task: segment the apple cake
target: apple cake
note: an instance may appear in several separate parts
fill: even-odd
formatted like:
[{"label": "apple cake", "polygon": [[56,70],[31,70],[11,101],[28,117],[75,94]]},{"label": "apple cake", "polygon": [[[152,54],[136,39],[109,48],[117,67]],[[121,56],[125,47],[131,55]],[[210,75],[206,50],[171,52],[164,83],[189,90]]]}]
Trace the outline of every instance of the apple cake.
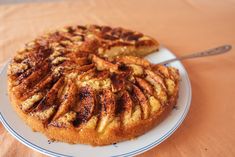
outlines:
[{"label": "apple cake", "polygon": [[21,118],[35,131],[38,131],[46,135],[49,139],[71,143],[78,143],[96,145],[106,145],[134,138],[143,134],[158,124],[172,109],[176,103],[178,95],[179,85],[179,74],[178,70],[172,67],[167,67],[163,65],[155,65],[140,57],[142,57],[158,49],[158,42],[152,38],[139,32],[129,30],[122,28],[113,28],[106,26],[89,25],[87,26],[69,26],[40,36],[33,41],[26,44],[23,50],[18,51],[12,60],[8,68],[8,91],[12,105]]}]

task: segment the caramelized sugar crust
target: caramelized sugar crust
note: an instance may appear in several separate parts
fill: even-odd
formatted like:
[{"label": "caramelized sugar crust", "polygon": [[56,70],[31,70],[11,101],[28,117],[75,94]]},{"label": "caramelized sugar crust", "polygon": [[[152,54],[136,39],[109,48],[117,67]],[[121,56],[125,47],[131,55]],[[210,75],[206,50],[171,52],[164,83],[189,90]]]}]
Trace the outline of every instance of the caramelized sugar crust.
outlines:
[{"label": "caramelized sugar crust", "polygon": [[168,114],[176,103],[178,95],[179,74],[177,69],[160,65],[153,65],[146,60],[140,57],[148,54],[158,49],[158,43],[152,38],[141,33],[120,28],[113,28],[106,26],[88,25],[90,26],[80,26],[66,27],[57,31],[46,34],[27,44],[24,49],[19,51],[15,56],[8,69],[8,84],[9,94],[13,105],[17,112],[30,127],[34,130],[44,133],[48,138],[69,143],[81,143],[95,145],[106,145],[134,138],[144,133],[152,128]]}]

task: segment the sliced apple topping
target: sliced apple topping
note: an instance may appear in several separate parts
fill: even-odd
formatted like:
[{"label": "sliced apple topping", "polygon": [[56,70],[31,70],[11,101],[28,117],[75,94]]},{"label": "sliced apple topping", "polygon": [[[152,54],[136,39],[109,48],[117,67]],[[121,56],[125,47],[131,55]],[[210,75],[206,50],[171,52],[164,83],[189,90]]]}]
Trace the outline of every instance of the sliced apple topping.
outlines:
[{"label": "sliced apple topping", "polygon": [[151,112],[152,114],[159,111],[161,107],[161,105],[160,101],[155,98],[154,96],[151,96],[147,99],[149,99],[149,101],[151,108]]},{"label": "sliced apple topping", "polygon": [[147,69],[146,71],[145,69],[145,73],[148,75],[146,76],[150,78],[154,80],[153,81],[161,85],[162,87],[162,88],[166,89],[163,78],[156,73],[155,73],[152,71]]},{"label": "sliced apple topping", "polygon": [[134,108],[132,100],[128,92],[126,91],[124,91],[120,99],[120,102],[119,102],[122,107],[121,106],[121,111],[123,118],[123,120],[124,126],[130,118],[131,118],[133,110],[133,106]]},{"label": "sliced apple topping", "polygon": [[174,93],[176,84],[175,83],[174,81],[170,79],[166,79],[165,82],[166,82],[168,94],[171,95]]},{"label": "sliced apple topping", "polygon": [[43,98],[43,94],[42,93],[38,93],[34,95],[27,99],[23,102],[21,103],[21,107],[23,111],[27,111],[32,107],[33,107],[34,104]]},{"label": "sliced apple topping", "polygon": [[53,109],[56,109],[58,107],[57,100],[57,96],[58,92],[62,86],[63,85],[64,79],[62,78],[60,78],[52,87],[43,98],[39,103],[34,110],[30,111],[32,112],[32,115],[39,115],[37,114],[41,115],[38,113],[44,112],[44,110],[49,110],[47,109],[52,107],[50,106],[54,106]]},{"label": "sliced apple topping", "polygon": [[136,76],[136,80],[139,87],[144,91],[147,91],[145,92],[151,95],[155,94],[154,93],[154,89],[152,85],[145,80],[141,78],[137,77]]},{"label": "sliced apple topping", "polygon": [[76,119],[77,113],[73,111],[70,111],[66,113],[60,117],[56,120],[51,122],[50,125],[61,127],[66,127],[73,126],[72,122]]},{"label": "sliced apple topping", "polygon": [[87,57],[83,57],[76,59],[76,64],[80,65],[81,66],[89,64],[89,61]]},{"label": "sliced apple topping", "polygon": [[72,109],[78,113],[76,121],[77,125],[83,122],[85,122],[89,120],[92,117],[95,106],[95,95],[94,91],[91,87],[87,86],[79,89],[78,94],[78,99],[77,101],[72,108]]},{"label": "sliced apple topping", "polygon": [[133,75],[139,76],[143,74],[144,72],[143,68],[139,65],[133,64],[129,64],[128,66],[132,68],[133,72]]},{"label": "sliced apple topping", "polygon": [[138,100],[142,110],[143,114],[143,119],[147,119],[149,116],[150,112],[150,108],[149,103],[145,95],[144,94],[137,86],[133,85],[133,93]]},{"label": "sliced apple topping", "polygon": [[105,89],[104,91],[103,89],[99,96],[100,98],[101,109],[100,118],[98,125],[98,129],[97,127],[98,132],[103,132],[103,131],[108,124],[113,120],[115,113],[115,99],[114,95],[111,90]]},{"label": "sliced apple topping", "polygon": [[117,62],[122,62],[126,64],[134,64],[139,65],[145,67],[149,67],[150,65],[150,63],[146,60],[145,59],[133,56],[118,56],[116,59]]},{"label": "sliced apple topping", "polygon": [[126,73],[120,74],[113,73],[111,76],[111,81],[112,81],[111,85],[112,87],[112,91],[115,92],[123,90],[125,90],[126,86],[126,79],[127,75],[126,77],[125,74]]},{"label": "sliced apple topping", "polygon": [[52,106],[47,108],[46,109],[34,112],[31,112],[31,116],[32,115],[38,118],[44,122],[45,122],[54,114],[56,110],[56,106]]},{"label": "sliced apple topping", "polygon": [[49,64],[47,63],[45,64],[40,68],[26,78],[25,78],[19,86],[20,89],[24,89],[23,86],[27,87],[31,87],[36,83],[42,79],[44,75],[45,76],[46,75],[49,68]]},{"label": "sliced apple topping", "polygon": [[55,58],[52,62],[53,65],[57,65],[67,60],[70,60],[70,58],[59,56]]},{"label": "sliced apple topping", "polygon": [[61,104],[58,109],[57,112],[53,118],[53,119],[57,119],[59,117],[63,115],[70,110],[75,102],[76,98],[76,94],[77,88],[75,84],[70,80],[68,82],[68,87],[64,87],[66,88],[64,92],[61,97],[62,100]]},{"label": "sliced apple topping", "polygon": [[142,111],[140,105],[135,105],[133,109],[133,111],[132,115],[129,119],[125,119],[123,122],[124,126],[127,127],[131,127],[131,125],[134,125],[140,121],[142,117]]},{"label": "sliced apple topping", "polygon": [[79,74],[81,74],[88,71],[89,70],[94,68],[94,64],[87,64],[89,65],[84,65],[77,68],[75,72]]},{"label": "sliced apple topping", "polygon": [[29,65],[25,63],[13,63],[9,66],[11,66],[11,69],[10,74],[13,75],[18,75],[26,71],[29,67]]},{"label": "sliced apple topping", "polygon": [[110,78],[103,79],[99,79],[96,78],[92,79],[82,82],[81,85],[82,87],[89,86],[92,88],[97,90],[102,89],[111,88],[111,82]]},{"label": "sliced apple topping", "polygon": [[118,67],[117,65],[103,59],[102,59],[99,57],[95,55],[92,55],[91,57],[93,62],[96,66],[97,70],[101,70],[99,71],[106,70],[110,70],[108,71],[113,72],[118,71]]},{"label": "sliced apple topping", "polygon": [[146,79],[150,84],[154,86],[155,91],[153,95],[158,98],[161,102],[163,104],[165,104],[167,100],[167,95],[166,90],[167,90],[163,81],[161,77],[151,71],[148,70],[147,73]]}]

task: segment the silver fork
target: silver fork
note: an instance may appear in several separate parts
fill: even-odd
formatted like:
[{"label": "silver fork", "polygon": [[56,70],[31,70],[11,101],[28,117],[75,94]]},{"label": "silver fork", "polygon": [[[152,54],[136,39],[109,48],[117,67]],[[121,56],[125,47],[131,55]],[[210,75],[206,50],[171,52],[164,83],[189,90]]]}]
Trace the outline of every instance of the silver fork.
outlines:
[{"label": "silver fork", "polygon": [[232,48],[232,46],[230,45],[225,45],[221,46],[214,48],[199,52],[194,53],[187,55],[181,56],[171,59],[158,63],[156,64],[165,64],[179,60],[183,60],[188,59],[201,57],[210,56],[222,54],[227,52],[231,50]]}]

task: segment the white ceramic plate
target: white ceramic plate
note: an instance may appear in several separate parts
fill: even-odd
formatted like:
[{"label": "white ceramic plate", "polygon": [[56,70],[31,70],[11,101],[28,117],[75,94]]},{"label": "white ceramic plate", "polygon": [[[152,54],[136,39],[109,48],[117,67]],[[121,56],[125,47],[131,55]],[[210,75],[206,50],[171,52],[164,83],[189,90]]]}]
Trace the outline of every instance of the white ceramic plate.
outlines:
[{"label": "white ceramic plate", "polygon": [[[141,136],[133,140],[123,142],[112,145],[99,147],[94,147],[86,145],[78,144],[74,145],[58,142],[54,142],[50,143],[46,137],[40,133],[34,132],[20,119],[13,109],[9,101],[7,93],[7,66],[6,64],[1,73],[0,82],[0,118],[2,123],[7,130],[18,140],[27,146],[35,150],[47,155],[52,156],[78,156],[85,157],[83,156],[102,157],[120,157],[133,156],[144,152],[154,147],[162,142],[170,136],[180,125],[183,121],[189,109],[191,101],[191,87],[189,79],[186,71],[183,65],[179,61],[169,64],[172,66],[178,68],[181,76],[179,96],[176,109],[173,110],[168,117],[157,126],[153,129]],[[152,54],[146,57],[149,60],[154,63],[162,61],[168,59],[175,57],[168,49],[164,48],[160,48],[160,51]]]}]

